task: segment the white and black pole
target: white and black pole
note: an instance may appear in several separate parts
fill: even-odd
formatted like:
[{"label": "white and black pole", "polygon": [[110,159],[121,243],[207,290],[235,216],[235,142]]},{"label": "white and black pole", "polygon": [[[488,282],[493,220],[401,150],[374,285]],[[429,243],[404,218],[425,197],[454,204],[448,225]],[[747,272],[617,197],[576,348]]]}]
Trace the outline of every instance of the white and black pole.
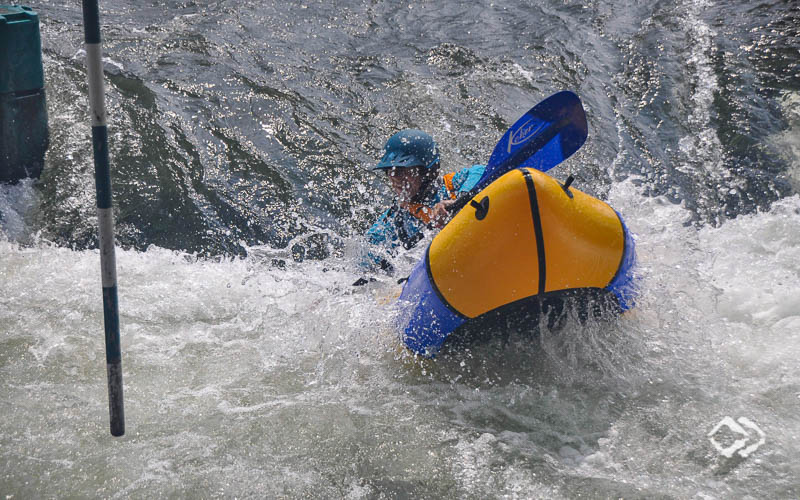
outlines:
[{"label": "white and black pole", "polygon": [[100,252],[107,369],[109,397],[110,428],[112,436],[122,436],[125,432],[118,301],[116,273],[113,212],[105,102],[100,31],[98,0],[83,0],[82,4],[87,62],[87,73],[92,129]]}]

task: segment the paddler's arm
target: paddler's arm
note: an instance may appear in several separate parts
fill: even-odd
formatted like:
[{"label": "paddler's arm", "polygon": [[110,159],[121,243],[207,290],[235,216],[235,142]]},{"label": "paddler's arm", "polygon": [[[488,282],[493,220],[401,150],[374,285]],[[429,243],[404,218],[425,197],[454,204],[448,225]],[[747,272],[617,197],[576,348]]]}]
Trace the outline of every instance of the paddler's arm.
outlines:
[{"label": "paddler's arm", "polygon": [[456,193],[456,199],[445,200],[436,204],[432,209],[432,220],[435,228],[442,228],[446,223],[478,193],[477,184],[484,172],[486,166],[480,165],[472,165],[474,166],[464,168],[452,176],[449,188]]},{"label": "paddler's arm", "polygon": [[431,208],[431,225],[435,228],[440,229],[454,216],[456,212],[449,209],[454,206],[459,202],[459,198],[455,199],[445,200],[438,203]]},{"label": "paddler's arm", "polygon": [[362,266],[375,271],[382,270],[388,274],[392,274],[394,268],[386,258],[401,244],[394,219],[398,207],[391,207],[382,213],[366,234],[366,239],[369,244],[369,248],[362,262]]}]

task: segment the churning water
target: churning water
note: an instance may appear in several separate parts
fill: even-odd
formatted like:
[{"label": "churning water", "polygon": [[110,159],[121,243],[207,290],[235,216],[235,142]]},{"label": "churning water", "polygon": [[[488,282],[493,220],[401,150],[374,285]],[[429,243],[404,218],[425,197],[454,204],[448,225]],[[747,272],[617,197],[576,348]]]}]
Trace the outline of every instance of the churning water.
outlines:
[{"label": "churning water", "polygon": [[[118,236],[118,260],[127,435],[109,437],[99,269],[80,10],[74,2],[32,5],[41,15],[51,138],[43,179],[0,188],[0,492],[6,498],[94,497],[529,498],[798,498],[800,488],[800,7],[792,1],[700,0],[639,1],[425,2],[140,2],[116,0],[101,4]],[[591,135],[582,150],[551,173],[558,178],[575,175],[575,186],[610,202],[636,234],[642,295],[636,309],[619,318],[530,333],[530,325],[509,325],[508,337],[422,361],[400,351],[390,305],[399,289],[389,277],[355,289],[363,231],[389,201],[389,189],[368,171],[385,139],[400,127],[429,130],[441,144],[445,170],[484,161],[504,130],[527,108],[561,88],[578,92],[587,110]],[[410,270],[424,244],[396,262],[400,270]]]}]

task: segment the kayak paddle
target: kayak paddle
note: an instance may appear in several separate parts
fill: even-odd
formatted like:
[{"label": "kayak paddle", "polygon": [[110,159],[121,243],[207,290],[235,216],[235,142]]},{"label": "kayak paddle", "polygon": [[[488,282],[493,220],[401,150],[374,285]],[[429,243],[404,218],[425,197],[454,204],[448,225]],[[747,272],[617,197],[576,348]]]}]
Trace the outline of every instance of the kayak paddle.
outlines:
[{"label": "kayak paddle", "polygon": [[516,168],[529,167],[545,172],[556,166],[570,156],[582,146],[589,134],[585,112],[577,95],[569,91],[561,91],[545,99],[528,111],[511,126],[496,145],[490,157],[483,175],[474,188],[467,193],[461,195],[456,203],[448,207],[448,211],[455,213],[462,208],[480,191],[502,175]]},{"label": "kayak paddle", "polygon": [[569,91],[561,91],[542,101],[527,112],[508,129],[495,147],[489,159],[486,170],[476,187],[483,188],[497,178],[514,168],[529,167],[545,172],[554,167],[577,151],[585,143],[588,133],[586,116],[580,100],[577,95]]}]

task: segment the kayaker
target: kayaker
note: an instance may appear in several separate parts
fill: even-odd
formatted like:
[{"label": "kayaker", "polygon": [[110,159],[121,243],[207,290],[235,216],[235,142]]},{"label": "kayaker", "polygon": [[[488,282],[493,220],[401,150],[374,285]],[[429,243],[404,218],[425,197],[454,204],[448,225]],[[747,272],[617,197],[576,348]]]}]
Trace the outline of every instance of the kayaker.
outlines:
[{"label": "kayaker", "polygon": [[466,195],[476,185],[483,174],[485,166],[477,165],[440,176],[440,158],[437,144],[429,134],[417,129],[405,129],[391,136],[384,146],[382,159],[373,170],[382,170],[387,176],[396,197],[391,207],[381,214],[367,233],[367,240],[372,246],[368,259],[368,265],[391,271],[387,257],[396,255],[398,247],[409,249],[415,246],[424,236],[424,229],[434,230],[442,228],[452,215],[446,209],[456,203],[460,195]]}]

